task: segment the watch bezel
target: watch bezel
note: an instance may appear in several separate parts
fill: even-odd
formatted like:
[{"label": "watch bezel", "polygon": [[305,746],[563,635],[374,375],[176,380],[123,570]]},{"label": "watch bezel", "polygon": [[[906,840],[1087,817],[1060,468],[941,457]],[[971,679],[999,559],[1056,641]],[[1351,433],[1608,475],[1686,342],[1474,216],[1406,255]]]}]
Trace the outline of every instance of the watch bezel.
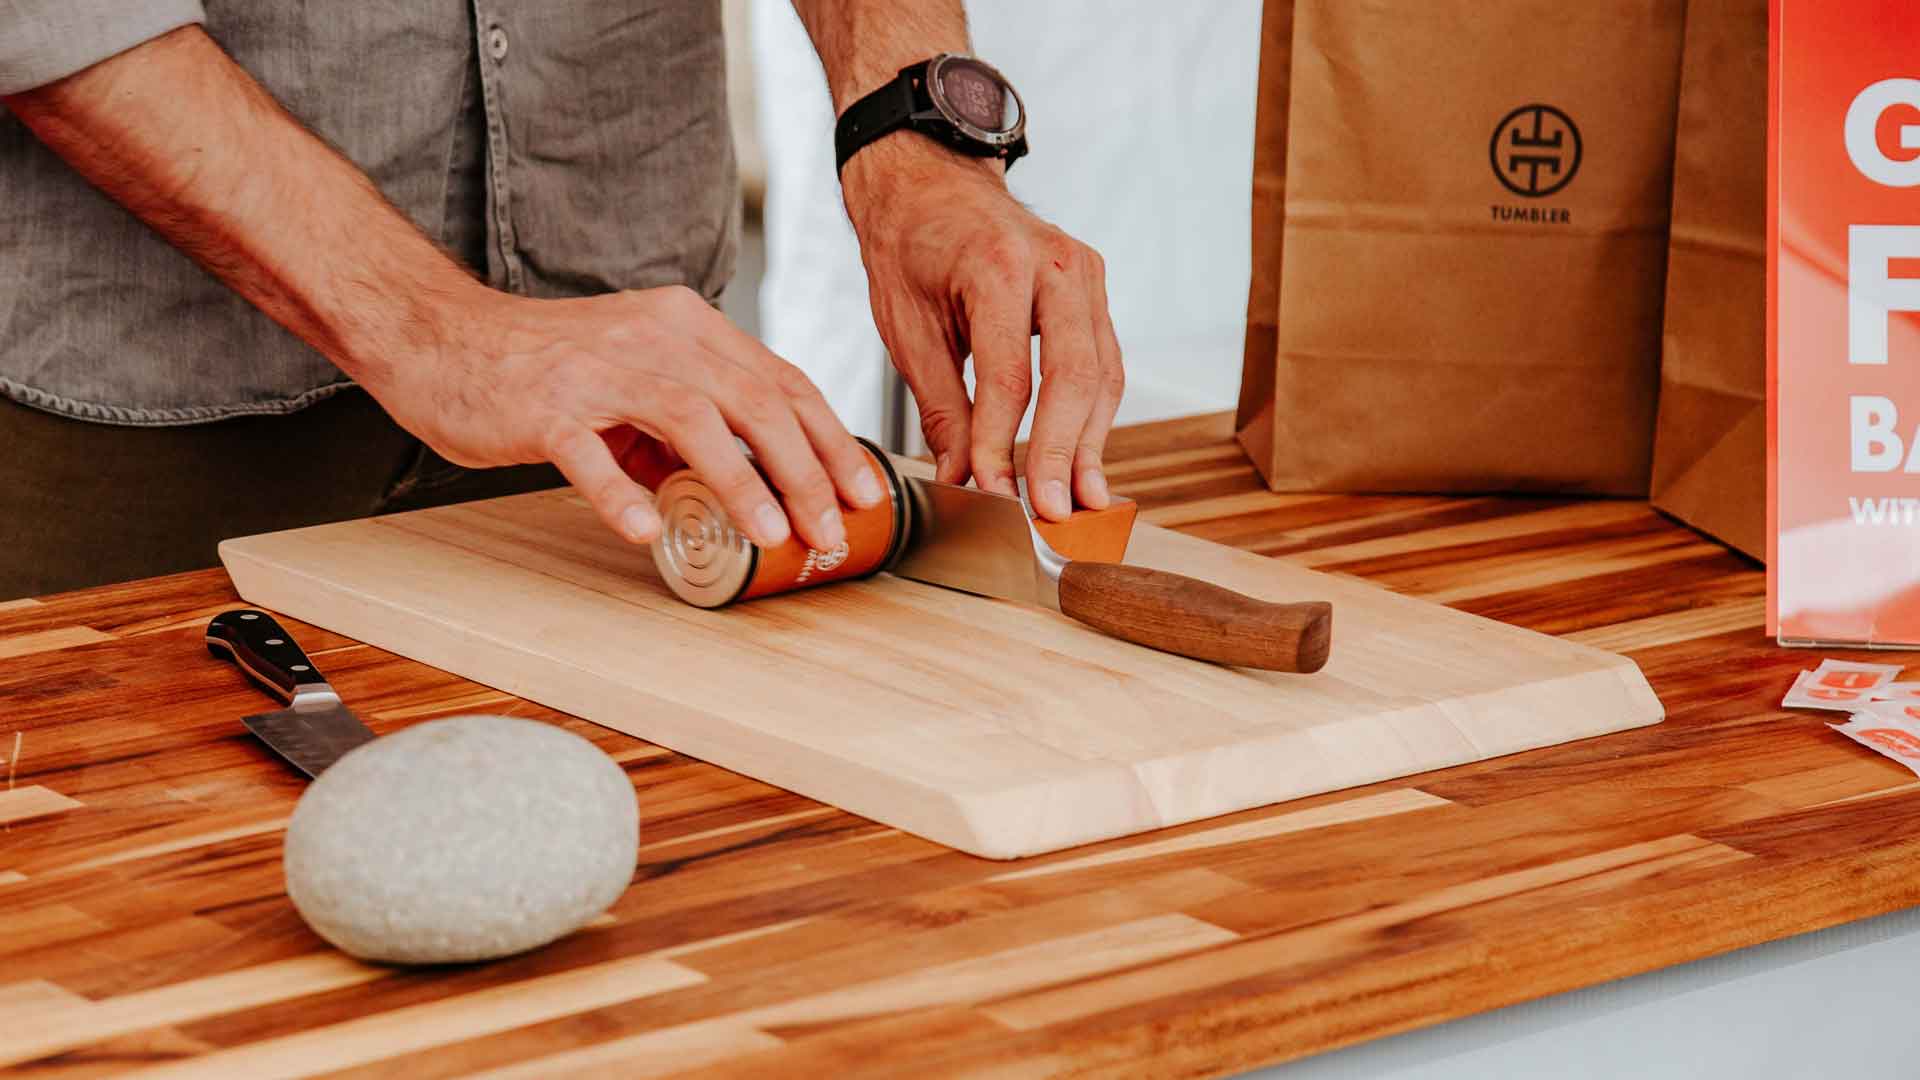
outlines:
[{"label": "watch bezel", "polygon": [[[964,54],[940,53],[928,62],[926,78],[927,96],[941,116],[967,137],[997,149],[1011,146],[1024,136],[1027,115],[1024,103],[1017,90],[996,67],[978,58]],[[1016,122],[1011,128],[998,132],[982,128],[964,118],[947,100],[942,77],[945,68],[954,60],[965,61],[984,69],[1013,99],[1018,111]]]}]

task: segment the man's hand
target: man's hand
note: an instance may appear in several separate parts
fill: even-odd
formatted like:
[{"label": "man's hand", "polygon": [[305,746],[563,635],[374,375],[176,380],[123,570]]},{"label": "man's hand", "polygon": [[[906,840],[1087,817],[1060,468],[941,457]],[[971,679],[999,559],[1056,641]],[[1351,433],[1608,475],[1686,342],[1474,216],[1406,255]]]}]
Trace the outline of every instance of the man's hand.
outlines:
[{"label": "man's hand", "polygon": [[[1103,261],[1097,252],[1036,216],[1008,195],[998,163],[962,158],[910,131],[888,136],[857,153],[842,174],[846,203],[862,247],[876,325],[920,405],[923,430],[943,481],[964,482],[970,473],[984,490],[1014,492],[1013,445],[1033,394],[1031,337],[1040,335],[1038,398],[1025,465],[1029,495],[1037,512],[1056,521],[1070,515],[1074,502],[1100,509],[1109,503],[1101,454],[1125,385],[1121,353],[1108,311]],[[970,403],[961,373],[969,351],[975,367],[975,399]]]},{"label": "man's hand", "polygon": [[[861,242],[876,325],[918,401],[925,435],[943,481],[964,482],[970,474],[986,490],[1013,493],[1013,442],[1033,393],[1031,337],[1041,336],[1038,399],[1025,465],[1030,498],[1039,513],[1055,521],[1070,515],[1074,498],[1097,509],[1109,502],[1101,455],[1125,383],[1120,351],[1107,308],[1103,264],[1095,251],[1038,218],[1008,195],[999,163],[961,156],[916,133],[902,131],[868,144],[848,161],[841,177],[847,209]],[[836,113],[894,77],[901,68],[941,52],[970,52],[961,0],[793,0],[825,67]],[[969,403],[961,373],[970,351],[975,367],[976,399]]]},{"label": "man's hand", "polygon": [[[551,461],[581,490],[607,524],[637,543],[653,538],[661,522],[627,469],[684,459],[712,486],[741,530],[762,545],[788,537],[789,519],[733,439],[744,438],[785,498],[794,530],[813,548],[830,548],[845,538],[835,493],[862,507],[885,498],[865,456],[805,376],[742,333],[688,289],[665,288],[573,300],[538,300],[500,294],[480,284],[385,201],[363,173],[304,129],[198,28],[187,26],[54,83],[10,98],[3,104],[83,175],[272,317],[324,353],[379,400],[401,425],[455,463],[478,467]],[[665,442],[665,448],[639,442],[635,428]]]},{"label": "man's hand", "polygon": [[[441,330],[445,344],[415,364],[393,368],[368,388],[401,424],[454,463],[476,466],[552,461],[608,523],[636,543],[653,538],[662,524],[630,472],[651,483],[660,479],[628,461],[637,453],[632,428],[654,438],[691,466],[714,491],[735,523],[757,544],[778,545],[789,536],[788,521],[810,547],[826,550],[845,540],[839,502],[868,507],[886,498],[870,462],[805,375],[738,329],[690,289],[671,287],[569,300],[534,300],[485,292],[452,308]],[[735,443],[736,434],[749,444],[786,501],[787,513]]]}]

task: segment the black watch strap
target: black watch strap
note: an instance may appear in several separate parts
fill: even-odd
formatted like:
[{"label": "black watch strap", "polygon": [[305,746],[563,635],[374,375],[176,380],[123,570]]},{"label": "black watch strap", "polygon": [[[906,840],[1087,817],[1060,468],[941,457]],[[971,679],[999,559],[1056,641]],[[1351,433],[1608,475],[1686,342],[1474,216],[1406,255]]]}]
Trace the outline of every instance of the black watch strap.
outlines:
[{"label": "black watch strap", "polygon": [[863,147],[903,127],[914,130],[964,155],[1002,159],[1009,169],[1013,162],[1027,153],[1028,144],[1024,134],[1005,146],[993,147],[974,141],[939,113],[926,84],[932,60],[907,65],[891,81],[849,106],[840,116],[835,129],[836,169],[843,171],[848,160]]},{"label": "black watch strap", "polygon": [[933,106],[925,88],[926,61],[905,67],[893,80],[852,104],[839,118],[835,131],[836,169],[843,170],[846,163],[858,150],[892,132],[907,127],[915,113],[931,110]]}]

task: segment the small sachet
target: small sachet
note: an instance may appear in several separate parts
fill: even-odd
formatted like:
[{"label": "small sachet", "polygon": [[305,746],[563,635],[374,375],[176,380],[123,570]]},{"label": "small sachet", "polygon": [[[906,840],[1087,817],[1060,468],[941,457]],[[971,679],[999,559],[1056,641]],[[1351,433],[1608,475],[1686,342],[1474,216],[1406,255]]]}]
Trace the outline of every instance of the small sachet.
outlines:
[{"label": "small sachet", "polygon": [[1830,725],[1833,729],[1864,746],[1898,762],[1920,777],[1920,707],[1900,702],[1876,702],[1856,711],[1848,722]]},{"label": "small sachet", "polygon": [[1782,702],[1783,707],[1851,711],[1856,706],[1872,700],[1872,693],[1894,683],[1904,669],[1901,665],[1875,664],[1826,659],[1815,669],[1801,672]]}]

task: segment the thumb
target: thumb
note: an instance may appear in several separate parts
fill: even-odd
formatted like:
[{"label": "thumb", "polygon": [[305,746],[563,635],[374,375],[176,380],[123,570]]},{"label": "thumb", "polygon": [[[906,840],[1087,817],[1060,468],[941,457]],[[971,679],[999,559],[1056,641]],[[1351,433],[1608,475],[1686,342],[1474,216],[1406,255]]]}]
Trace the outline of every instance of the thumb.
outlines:
[{"label": "thumb", "polygon": [[647,491],[636,484],[616,462],[611,446],[585,425],[568,430],[548,447],[548,457],[574,488],[580,492],[604,523],[631,543],[647,544],[660,534],[662,524]]}]

